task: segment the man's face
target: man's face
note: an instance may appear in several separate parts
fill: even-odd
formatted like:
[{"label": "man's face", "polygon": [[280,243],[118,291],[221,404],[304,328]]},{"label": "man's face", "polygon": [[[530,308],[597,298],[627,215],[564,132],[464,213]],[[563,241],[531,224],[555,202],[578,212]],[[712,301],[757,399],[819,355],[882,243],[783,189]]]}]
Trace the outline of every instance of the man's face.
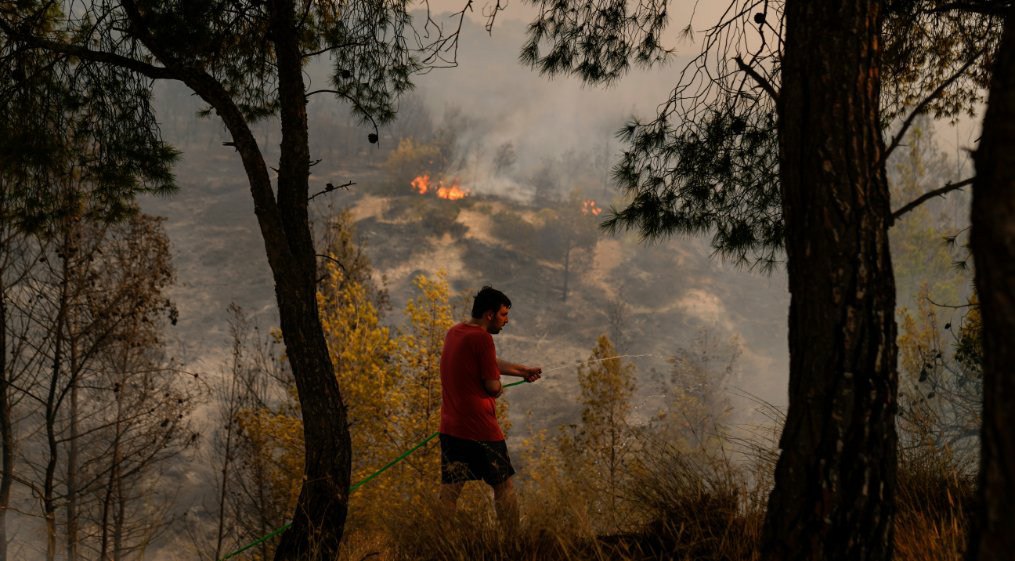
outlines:
[{"label": "man's face", "polygon": [[506,306],[501,306],[500,310],[497,313],[487,312],[492,316],[487,327],[487,331],[492,334],[496,334],[500,332],[504,326],[508,323],[509,308]]}]

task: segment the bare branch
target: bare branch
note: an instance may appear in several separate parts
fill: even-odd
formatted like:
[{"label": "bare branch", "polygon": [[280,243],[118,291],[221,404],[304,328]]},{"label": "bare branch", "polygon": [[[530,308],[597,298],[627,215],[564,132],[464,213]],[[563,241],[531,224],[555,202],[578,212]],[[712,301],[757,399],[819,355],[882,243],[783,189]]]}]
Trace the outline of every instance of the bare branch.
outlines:
[{"label": "bare branch", "polygon": [[975,176],[955,183],[950,183],[938,188],[925,193],[892,213],[890,226],[903,215],[911,211],[931,198],[938,196],[943,196],[951,191],[958,190],[973,183]]},{"label": "bare branch", "polygon": [[331,183],[326,183],[326,187],[321,191],[312,195],[308,198],[308,202],[319,196],[333,191],[337,189],[344,189],[348,190],[349,187],[356,184],[355,182],[350,180],[345,183],[336,186]]},{"label": "bare branch", "polygon": [[327,254],[317,254],[317,257],[325,259],[332,262],[338,266],[343,272],[343,273],[348,274],[348,270],[344,264],[339,260],[332,256]]},{"label": "bare branch", "polygon": [[734,59],[740,69],[747,74],[757,82],[761,88],[765,90],[769,94],[773,101],[778,101],[778,93],[772,84],[752,67],[746,64],[742,58],[738,55]]},{"label": "bare branch", "polygon": [[490,9],[484,8],[484,14],[487,18],[487,22],[485,25],[485,29],[492,37],[492,30],[498,13],[506,9],[508,5],[507,1],[502,2],[501,0],[496,0],[495,5]]},{"label": "bare branch", "polygon": [[[429,55],[421,60],[422,64],[430,65],[439,60],[448,64],[452,67],[457,66],[457,60],[459,40],[466,13],[472,11],[473,0],[467,0],[466,4],[460,11],[450,14],[451,19],[457,18],[457,25],[454,32],[444,37],[442,28],[436,25],[431,16],[429,2],[427,2],[427,26],[434,24],[439,30],[438,37],[428,45],[434,51]],[[448,49],[448,45],[452,45],[451,54],[451,60],[447,61],[440,54]]]},{"label": "bare branch", "polygon": [[968,303],[959,305],[939,303],[935,301],[929,297],[924,297],[929,303],[937,307],[955,309],[961,309],[974,308],[979,305],[975,303]]},{"label": "bare branch", "polygon": [[371,143],[376,143],[379,136],[379,129],[376,121],[370,113],[366,111],[358,101],[353,97],[336,90],[330,89],[321,89],[309,92],[305,95],[308,99],[312,96],[321,93],[331,93],[345,99],[354,105],[370,122],[374,130]]},{"label": "bare branch", "polygon": [[[349,272],[345,265],[339,260],[331,255],[327,254],[316,254],[316,257],[332,262],[340,268],[343,274],[343,279],[342,284],[344,284]],[[317,279],[317,284],[320,284],[326,280],[328,275],[329,274],[325,273]]]},{"label": "bare branch", "polygon": [[333,51],[347,48],[368,46],[367,42],[347,42],[349,43],[331,44],[321,49],[307,52],[302,54],[302,58],[307,59],[313,58],[319,55]]},{"label": "bare branch", "polygon": [[968,1],[964,2],[955,2],[939,5],[929,10],[929,13],[940,13],[954,11],[958,11],[981,14],[991,16],[1003,16],[1015,8],[1015,2],[1008,1],[994,2],[985,2]]}]

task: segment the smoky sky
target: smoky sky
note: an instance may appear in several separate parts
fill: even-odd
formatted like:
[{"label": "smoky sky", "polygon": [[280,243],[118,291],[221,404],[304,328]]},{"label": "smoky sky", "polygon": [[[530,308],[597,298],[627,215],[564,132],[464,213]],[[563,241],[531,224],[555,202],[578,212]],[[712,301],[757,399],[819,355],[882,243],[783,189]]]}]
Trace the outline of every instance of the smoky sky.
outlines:
[{"label": "smoky sky", "polygon": [[514,181],[489,169],[499,147],[511,145],[516,155],[515,178],[525,177],[550,160],[557,160],[569,154],[601,156],[607,154],[612,163],[622,146],[614,134],[632,117],[653,118],[658,105],[666,100],[679,72],[680,58],[651,69],[635,69],[611,87],[590,86],[570,77],[545,77],[520,62],[518,56],[525,38],[525,24],[519,20],[506,18],[498,21],[491,35],[478,22],[468,21],[462,29],[456,67],[436,70],[417,78],[414,95],[419,96],[434,120],[439,123],[451,112],[457,112],[468,120],[469,126],[457,131],[460,156],[456,173],[479,182],[476,188],[509,195],[504,186],[523,187],[524,181]]}]

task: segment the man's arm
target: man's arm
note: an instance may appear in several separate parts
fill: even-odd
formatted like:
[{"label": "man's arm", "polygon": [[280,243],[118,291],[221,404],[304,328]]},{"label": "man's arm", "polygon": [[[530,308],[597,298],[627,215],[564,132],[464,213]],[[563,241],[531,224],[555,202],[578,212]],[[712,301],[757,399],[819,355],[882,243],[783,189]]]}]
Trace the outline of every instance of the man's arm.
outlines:
[{"label": "man's arm", "polygon": [[540,379],[542,370],[541,367],[531,367],[511,362],[498,358],[497,361],[498,367],[502,375],[521,377],[530,383]]},{"label": "man's arm", "polygon": [[503,387],[499,379],[492,380],[483,380],[485,391],[492,397],[497,398],[503,394]]}]

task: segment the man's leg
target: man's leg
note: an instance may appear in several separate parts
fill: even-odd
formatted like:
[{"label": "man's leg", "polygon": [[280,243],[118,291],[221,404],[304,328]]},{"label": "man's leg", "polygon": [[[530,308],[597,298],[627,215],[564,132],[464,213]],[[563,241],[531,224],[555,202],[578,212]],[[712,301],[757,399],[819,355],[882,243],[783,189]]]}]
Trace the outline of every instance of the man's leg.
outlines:
[{"label": "man's leg", "polygon": [[464,481],[457,483],[441,483],[439,500],[444,516],[448,517],[454,514],[457,508],[457,501],[463,489]]},{"label": "man's leg", "polygon": [[519,524],[519,508],[516,494],[514,490],[511,477],[499,484],[493,485],[495,507],[499,523],[502,525],[507,535],[512,537],[517,535]]}]

